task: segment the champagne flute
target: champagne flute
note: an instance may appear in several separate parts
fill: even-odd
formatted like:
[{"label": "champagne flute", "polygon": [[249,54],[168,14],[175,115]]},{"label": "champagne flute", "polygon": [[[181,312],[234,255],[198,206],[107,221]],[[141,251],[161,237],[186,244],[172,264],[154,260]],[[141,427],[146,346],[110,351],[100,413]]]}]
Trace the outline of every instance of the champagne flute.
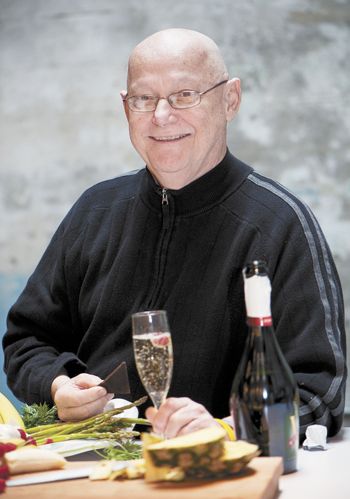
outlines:
[{"label": "champagne flute", "polygon": [[132,330],[134,355],[137,369],[141,380],[155,407],[158,409],[165,400],[168,392],[172,376],[173,366],[173,352],[171,336],[166,311],[161,310],[139,312],[132,315]]}]

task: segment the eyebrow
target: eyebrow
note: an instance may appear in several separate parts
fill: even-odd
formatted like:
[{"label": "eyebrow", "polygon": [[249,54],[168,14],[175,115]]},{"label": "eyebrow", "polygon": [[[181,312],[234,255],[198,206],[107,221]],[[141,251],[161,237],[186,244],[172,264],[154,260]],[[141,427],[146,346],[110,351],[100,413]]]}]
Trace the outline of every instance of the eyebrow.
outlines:
[{"label": "eyebrow", "polygon": [[[195,81],[188,83],[188,78],[186,78],[186,81],[179,78],[179,82],[180,83],[176,82],[176,87],[175,87],[170,91],[168,95],[171,95],[172,93],[176,93],[179,91],[188,89],[189,90],[198,90],[198,88],[200,84],[198,81]],[[142,88],[143,86],[148,90],[146,91],[141,90],[143,91],[137,90],[132,84],[130,87],[130,92],[128,91],[129,96],[130,95],[157,95],[157,92],[151,90],[147,91],[152,87],[149,87],[149,83],[144,82],[144,83],[141,82],[139,86]]]}]

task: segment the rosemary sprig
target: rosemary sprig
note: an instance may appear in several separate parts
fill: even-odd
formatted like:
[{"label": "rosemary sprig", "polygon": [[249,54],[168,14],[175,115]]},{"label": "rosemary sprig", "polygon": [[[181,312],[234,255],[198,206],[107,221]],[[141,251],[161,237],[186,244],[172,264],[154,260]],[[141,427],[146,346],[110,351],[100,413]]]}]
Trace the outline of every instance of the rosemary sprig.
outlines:
[{"label": "rosemary sprig", "polygon": [[22,411],[22,417],[25,427],[31,427],[45,424],[45,425],[53,423],[57,420],[57,410],[55,406],[51,407],[46,403],[34,404],[30,405],[24,404]]}]

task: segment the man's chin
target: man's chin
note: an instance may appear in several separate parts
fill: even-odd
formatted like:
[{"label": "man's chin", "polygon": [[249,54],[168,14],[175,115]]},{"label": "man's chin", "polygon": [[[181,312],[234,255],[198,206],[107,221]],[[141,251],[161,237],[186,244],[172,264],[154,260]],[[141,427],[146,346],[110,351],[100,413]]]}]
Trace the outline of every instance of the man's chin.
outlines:
[{"label": "man's chin", "polygon": [[173,155],[169,156],[170,155],[165,155],[162,157],[158,158],[155,160],[151,161],[149,166],[152,171],[157,172],[161,174],[165,174],[169,175],[182,173],[181,172],[186,169],[185,162],[183,156],[175,157]]},{"label": "man's chin", "polygon": [[176,190],[182,188],[188,181],[188,172],[186,167],[183,162],[174,162],[170,162],[154,163],[148,164],[148,167],[153,176],[161,186],[167,188]]}]

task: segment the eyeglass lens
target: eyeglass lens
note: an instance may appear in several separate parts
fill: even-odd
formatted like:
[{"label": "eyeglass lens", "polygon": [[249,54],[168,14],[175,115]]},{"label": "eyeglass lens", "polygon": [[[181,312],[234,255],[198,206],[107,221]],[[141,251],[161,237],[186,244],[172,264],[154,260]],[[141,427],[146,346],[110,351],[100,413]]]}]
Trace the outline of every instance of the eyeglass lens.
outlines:
[{"label": "eyeglass lens", "polygon": [[202,92],[186,89],[172,94],[165,98],[150,95],[132,96],[126,98],[129,108],[134,111],[154,111],[157,107],[158,103],[160,99],[166,99],[171,106],[176,109],[183,109],[193,107],[200,103],[202,95],[227,82],[227,80],[225,80]]}]

